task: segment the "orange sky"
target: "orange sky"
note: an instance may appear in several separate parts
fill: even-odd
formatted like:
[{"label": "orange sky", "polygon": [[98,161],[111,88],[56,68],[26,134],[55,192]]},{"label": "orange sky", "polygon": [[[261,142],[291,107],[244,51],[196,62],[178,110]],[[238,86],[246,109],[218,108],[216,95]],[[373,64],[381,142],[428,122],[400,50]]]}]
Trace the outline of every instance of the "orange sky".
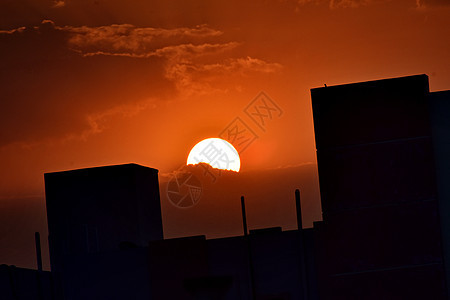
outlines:
[{"label": "orange sky", "polygon": [[[238,116],[259,136],[241,155],[241,171],[248,172],[275,168],[280,169],[315,163],[314,137],[309,89],[314,87],[424,73],[430,76],[431,91],[450,89],[450,2],[446,0],[272,0],[249,1],[115,0],[23,0],[0,2],[0,200],[4,214],[28,210],[44,201],[43,173],[47,172],[111,164],[134,162],[159,169],[162,174],[168,174],[184,163],[191,147],[204,138],[216,136]],[[263,90],[282,110],[282,115],[271,120],[263,131],[245,114],[244,109]],[[2,242],[10,242],[13,225],[5,221],[0,236]],[[41,215],[28,223],[46,228]],[[0,253],[0,262],[21,264]],[[31,226],[18,232],[34,232]],[[21,218],[32,219],[33,215],[22,214]]]}]

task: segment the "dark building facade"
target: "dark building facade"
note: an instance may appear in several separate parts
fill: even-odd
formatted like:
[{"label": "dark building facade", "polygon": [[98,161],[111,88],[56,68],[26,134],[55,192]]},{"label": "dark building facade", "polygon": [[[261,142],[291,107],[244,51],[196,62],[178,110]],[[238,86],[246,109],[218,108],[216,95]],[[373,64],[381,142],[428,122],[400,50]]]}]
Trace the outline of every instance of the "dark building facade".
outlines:
[{"label": "dark building facade", "polygon": [[[150,292],[148,288],[148,253],[144,248],[150,241],[163,239],[163,235],[157,170],[133,164],[128,164],[45,174],[45,182],[51,268],[54,275],[58,298],[63,299],[148,299]],[[131,290],[134,297],[129,298]]]},{"label": "dark building facade", "polygon": [[444,260],[447,289],[450,287],[450,91],[442,91],[430,93],[429,98],[430,102],[432,121],[433,145],[436,163],[437,185],[441,224],[442,239],[444,255]]},{"label": "dark building facade", "polygon": [[53,291],[54,287],[51,273],[47,271],[36,270],[16,267],[14,266],[0,265],[0,299],[5,300],[54,300],[54,295]]},{"label": "dark building facade", "polygon": [[[317,292],[314,285],[314,267],[302,265],[302,258],[309,254],[312,249],[305,253],[301,247],[301,240],[297,230],[281,232],[281,228],[269,228],[260,230],[251,231],[250,235],[206,240],[204,236],[166,240],[150,243],[150,267],[159,270],[151,279],[152,299],[253,299],[268,300],[317,299]],[[305,238],[309,246],[313,244],[308,229]]]},{"label": "dark building facade", "polygon": [[436,180],[436,168],[433,145],[431,99],[426,75],[414,76],[315,89],[311,90],[323,217],[323,222],[315,225],[316,255],[321,299],[447,299],[440,213]]}]

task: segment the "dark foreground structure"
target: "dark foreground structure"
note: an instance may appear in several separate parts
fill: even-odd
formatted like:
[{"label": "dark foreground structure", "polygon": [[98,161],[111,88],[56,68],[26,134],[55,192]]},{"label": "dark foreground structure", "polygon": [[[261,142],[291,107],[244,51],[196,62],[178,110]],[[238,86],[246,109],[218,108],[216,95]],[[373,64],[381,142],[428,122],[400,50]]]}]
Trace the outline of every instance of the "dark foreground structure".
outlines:
[{"label": "dark foreground structure", "polygon": [[[296,192],[298,224],[299,230],[283,231],[277,227],[247,232],[243,199],[243,236],[207,240],[202,236],[163,240],[157,170],[133,164],[103,167],[45,174],[50,251],[52,273],[0,266],[1,299],[44,299],[65,300],[88,299],[260,299],[270,300],[317,299],[448,299],[450,267],[450,91],[429,93],[427,75],[406,77],[320,88],[311,90],[322,206],[323,221],[314,223],[314,228],[302,229],[300,198]],[[34,296],[23,297],[21,292],[29,286],[24,278],[36,282]]]},{"label": "dark foreground structure", "polygon": [[[421,75],[408,77],[316,89],[311,90],[312,99],[323,217],[323,222],[316,225],[315,235],[316,245],[315,250],[320,294],[322,299],[447,299],[445,256],[443,250],[449,226],[442,226],[449,211],[445,207],[450,198],[439,197],[436,171],[450,159],[444,155],[435,161],[433,139],[437,150],[445,140],[450,141],[449,118],[439,132],[434,130],[437,111],[450,115],[428,90],[428,76]],[[445,174],[437,174],[444,180]],[[444,183],[442,191],[447,188]]]}]

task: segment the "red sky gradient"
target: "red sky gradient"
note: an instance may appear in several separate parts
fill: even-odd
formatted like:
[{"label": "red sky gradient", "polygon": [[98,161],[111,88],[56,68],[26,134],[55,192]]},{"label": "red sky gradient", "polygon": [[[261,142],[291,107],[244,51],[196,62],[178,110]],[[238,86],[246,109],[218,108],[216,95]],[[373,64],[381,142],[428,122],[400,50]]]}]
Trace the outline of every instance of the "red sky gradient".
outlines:
[{"label": "red sky gradient", "polygon": [[[10,1],[0,1],[0,263],[33,266],[33,231],[46,232],[43,173],[78,168],[133,162],[159,169],[163,179],[184,164],[190,149],[201,139],[217,136],[236,116],[242,118],[259,136],[241,155],[241,171],[246,174],[266,174],[267,170],[278,170],[275,182],[279,188],[295,188],[294,174],[300,178],[298,185],[313,186],[306,204],[309,223],[320,218],[316,172],[300,167],[315,165],[314,135],[309,90],[315,87],[424,73],[430,76],[431,91],[450,89],[450,0],[254,0],[250,1],[114,0],[32,0]],[[245,115],[244,109],[262,90],[284,111],[281,116],[270,121],[263,131]],[[209,222],[189,223],[164,203],[163,208],[166,236],[178,236],[180,226],[193,225],[185,233],[198,234]],[[285,204],[277,217],[265,223],[262,217],[249,218],[249,227],[280,226],[291,229],[294,219],[288,216],[286,224],[276,223],[293,209],[286,195],[280,196]],[[213,213],[217,206],[188,211],[188,216]],[[265,179],[258,179],[251,186],[258,191]],[[225,229],[223,224],[210,232],[215,236],[220,236],[219,228]],[[261,209],[261,216],[269,215]]]}]

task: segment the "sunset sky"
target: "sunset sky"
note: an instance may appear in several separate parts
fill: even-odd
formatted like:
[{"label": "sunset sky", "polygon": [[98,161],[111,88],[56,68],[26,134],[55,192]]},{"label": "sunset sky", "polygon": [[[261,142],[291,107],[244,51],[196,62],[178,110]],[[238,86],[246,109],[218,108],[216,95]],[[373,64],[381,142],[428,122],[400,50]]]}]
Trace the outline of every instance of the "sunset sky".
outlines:
[{"label": "sunset sky", "polygon": [[[0,263],[31,266],[34,258],[22,258],[34,253],[34,231],[44,232],[46,225],[43,173],[87,167],[134,162],[160,170],[161,180],[167,178],[184,164],[191,148],[202,139],[218,136],[237,120],[251,130],[255,138],[241,154],[241,172],[248,175],[277,169],[274,183],[281,187],[292,181],[292,169],[316,164],[310,90],[315,87],[425,73],[429,75],[431,91],[450,90],[450,0],[229,0],[225,1],[141,0],[2,0],[0,4],[0,246]],[[279,110],[261,126],[245,111],[262,92]],[[175,226],[181,217],[170,219],[170,209],[163,202],[167,236],[180,235]],[[307,167],[311,178],[301,178],[317,187],[316,174]],[[312,211],[320,217],[317,204]],[[318,198],[317,193],[310,191],[311,198]],[[256,221],[252,226],[266,225]],[[308,222],[318,218],[310,216]]]}]

